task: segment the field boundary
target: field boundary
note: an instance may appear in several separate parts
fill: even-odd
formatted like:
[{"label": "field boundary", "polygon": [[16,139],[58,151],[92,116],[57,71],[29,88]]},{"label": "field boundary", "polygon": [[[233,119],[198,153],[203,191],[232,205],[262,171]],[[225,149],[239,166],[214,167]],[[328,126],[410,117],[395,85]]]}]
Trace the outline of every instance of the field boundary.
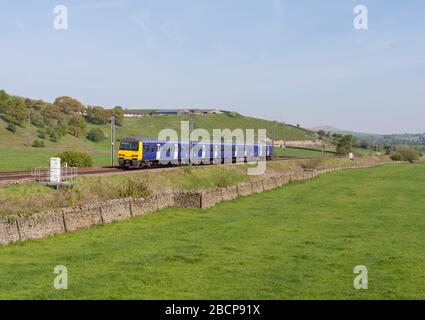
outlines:
[{"label": "field boundary", "polygon": [[375,163],[355,163],[302,171],[289,173],[267,177],[226,187],[207,189],[199,192],[171,191],[155,194],[146,198],[128,198],[111,200],[102,203],[79,207],[72,207],[38,213],[28,216],[19,216],[0,220],[0,246],[15,242],[44,238],[50,236],[92,228],[96,226],[129,219],[158,211],[169,207],[186,208],[210,208],[221,202],[233,200],[237,198],[281,187],[293,181],[311,180],[322,174],[335,172],[343,170],[374,167],[397,162],[386,161]]}]

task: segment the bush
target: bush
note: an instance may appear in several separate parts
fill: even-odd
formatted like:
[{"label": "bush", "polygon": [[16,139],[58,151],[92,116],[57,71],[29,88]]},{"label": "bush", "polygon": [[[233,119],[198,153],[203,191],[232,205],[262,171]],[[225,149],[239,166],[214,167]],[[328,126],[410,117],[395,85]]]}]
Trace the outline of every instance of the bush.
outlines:
[{"label": "bush", "polygon": [[322,160],[318,158],[316,159],[311,159],[305,162],[301,163],[301,167],[306,170],[311,169],[309,170],[317,168],[322,162]]},{"label": "bush", "polygon": [[340,138],[339,138],[336,149],[336,154],[339,155],[347,155],[352,152],[352,146],[353,136],[351,135],[346,135]]},{"label": "bush", "polygon": [[11,123],[10,122],[6,128],[8,130],[13,133],[16,133],[17,130],[17,126],[15,124]]},{"label": "bush", "polygon": [[61,160],[62,162],[66,162],[70,167],[91,167],[93,166],[93,162],[92,158],[89,154],[82,152],[68,151],[66,151],[61,153],[57,156],[62,159]]},{"label": "bush", "polygon": [[70,134],[76,137],[79,137],[82,133],[84,130],[86,125],[85,122],[84,118],[80,115],[73,115],[70,119],[68,123],[67,129]]},{"label": "bush", "polygon": [[123,186],[120,192],[120,197],[125,198],[131,197],[134,198],[139,198],[143,197],[145,198],[149,196],[150,192],[145,182],[143,181],[136,181],[129,179]]},{"label": "bush", "polygon": [[45,146],[43,141],[35,140],[32,145],[32,147],[37,148],[41,148],[45,147]]},{"label": "bush", "polygon": [[87,135],[87,139],[94,142],[99,142],[105,139],[106,138],[104,133],[101,129],[97,128],[94,128],[90,130]]},{"label": "bush", "polygon": [[401,161],[402,159],[402,157],[400,153],[396,152],[397,153],[393,153],[390,158],[391,160],[396,161]]},{"label": "bush", "polygon": [[397,152],[401,155],[403,161],[408,161],[411,163],[419,159],[419,155],[418,151],[411,147],[403,146],[397,148]]},{"label": "bush", "polygon": [[38,129],[38,137],[42,139],[46,139],[47,135],[47,133],[45,129]]}]

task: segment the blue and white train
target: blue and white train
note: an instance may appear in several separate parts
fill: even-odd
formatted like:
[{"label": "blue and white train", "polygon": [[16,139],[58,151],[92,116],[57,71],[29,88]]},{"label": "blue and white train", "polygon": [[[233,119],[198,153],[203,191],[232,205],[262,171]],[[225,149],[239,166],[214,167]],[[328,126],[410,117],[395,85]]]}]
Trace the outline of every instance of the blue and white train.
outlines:
[{"label": "blue and white train", "polygon": [[121,140],[118,155],[119,166],[123,168],[139,168],[156,164],[189,164],[190,162],[194,164],[204,164],[230,162],[236,161],[243,162],[256,159],[269,160],[273,157],[273,144],[249,144],[205,143],[193,141],[190,148],[189,142],[169,142],[136,137],[126,137]]}]

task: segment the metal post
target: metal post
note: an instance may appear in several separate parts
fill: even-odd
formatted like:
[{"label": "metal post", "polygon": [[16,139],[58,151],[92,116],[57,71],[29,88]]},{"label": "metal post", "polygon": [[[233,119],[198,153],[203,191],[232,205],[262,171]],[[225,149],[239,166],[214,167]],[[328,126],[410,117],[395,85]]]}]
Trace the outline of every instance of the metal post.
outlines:
[{"label": "metal post", "polygon": [[115,124],[115,116],[112,116],[111,119],[111,166],[113,167],[115,164],[115,129],[116,131]]}]

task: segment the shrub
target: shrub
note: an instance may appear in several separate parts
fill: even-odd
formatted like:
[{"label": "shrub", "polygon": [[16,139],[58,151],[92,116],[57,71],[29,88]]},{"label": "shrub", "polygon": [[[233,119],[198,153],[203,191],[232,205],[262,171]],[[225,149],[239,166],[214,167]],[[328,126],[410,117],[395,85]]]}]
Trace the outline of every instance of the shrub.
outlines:
[{"label": "shrub", "polygon": [[351,135],[346,135],[340,138],[339,138],[336,149],[336,154],[339,155],[348,155],[351,151],[352,153],[352,146],[353,136]]},{"label": "shrub", "polygon": [[322,160],[318,158],[314,159],[311,159],[305,162],[301,163],[301,167],[304,169],[314,169],[318,167],[322,162]]},{"label": "shrub", "polygon": [[143,197],[145,198],[149,196],[150,192],[145,182],[143,181],[133,181],[135,180],[128,179],[127,183],[124,184],[120,192],[120,197],[125,198],[131,197],[134,198],[139,198]]},{"label": "shrub", "polygon": [[87,108],[86,115],[86,120],[91,123],[96,124],[107,124],[109,121],[111,116],[111,112],[99,106],[90,106]]},{"label": "shrub", "polygon": [[45,147],[45,146],[43,141],[35,140],[32,145],[32,147],[37,148],[41,148]]},{"label": "shrub", "polygon": [[76,114],[71,117],[68,123],[67,129],[70,134],[76,137],[79,137],[84,130],[85,128],[85,122],[84,118],[80,115],[78,115]]},{"label": "shrub", "polygon": [[16,133],[17,129],[17,126],[15,124],[11,123],[9,123],[6,129],[13,133]]},{"label": "shrub", "polygon": [[231,172],[222,171],[221,172],[217,172],[214,177],[214,186],[219,187],[226,187],[231,185],[234,183],[234,179],[229,173]]},{"label": "shrub", "polygon": [[397,148],[397,152],[401,155],[403,161],[408,161],[411,163],[419,159],[419,155],[418,151],[411,147],[403,146]]},{"label": "shrub", "polygon": [[14,97],[9,97],[6,101],[2,103],[3,118],[6,122],[21,126],[26,122],[28,116],[26,106],[24,101],[22,98]]},{"label": "shrub", "polygon": [[94,128],[90,130],[87,135],[87,139],[94,142],[99,142],[105,139],[106,138],[104,133],[101,129],[97,128]]},{"label": "shrub", "polygon": [[390,158],[391,160],[396,161],[401,161],[402,159],[402,157],[400,153],[396,152],[392,154]]},{"label": "shrub", "polygon": [[46,139],[47,135],[47,133],[45,129],[38,129],[38,137],[42,139]]},{"label": "shrub", "polygon": [[70,167],[91,167],[93,166],[93,162],[92,157],[88,154],[83,152],[67,151],[66,151],[59,154],[58,157],[61,158],[62,162],[66,162]]}]

